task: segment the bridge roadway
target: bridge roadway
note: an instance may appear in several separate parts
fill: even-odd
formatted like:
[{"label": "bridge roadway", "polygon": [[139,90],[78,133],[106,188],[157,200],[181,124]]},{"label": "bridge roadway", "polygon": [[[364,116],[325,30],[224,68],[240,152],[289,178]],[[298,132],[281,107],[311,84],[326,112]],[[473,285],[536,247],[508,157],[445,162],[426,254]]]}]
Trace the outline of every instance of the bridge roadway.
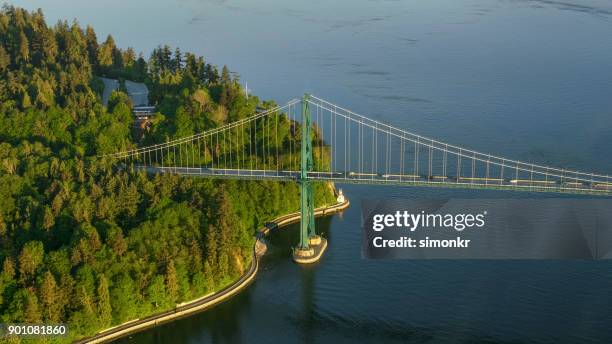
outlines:
[{"label": "bridge roadway", "polygon": [[[443,176],[384,174],[348,172],[324,172],[312,171],[307,174],[309,179],[342,183],[365,184],[387,184],[411,186],[458,188],[491,189],[536,192],[534,191],[576,194],[607,195],[612,196],[612,183],[568,182],[539,180],[490,178]],[[268,170],[234,169],[199,167],[166,167],[137,165],[133,167],[138,170],[143,170],[149,173],[171,173],[189,176],[211,177],[223,179],[261,180],[265,179],[285,181],[295,181],[300,179],[300,171],[282,170],[284,171]]]}]

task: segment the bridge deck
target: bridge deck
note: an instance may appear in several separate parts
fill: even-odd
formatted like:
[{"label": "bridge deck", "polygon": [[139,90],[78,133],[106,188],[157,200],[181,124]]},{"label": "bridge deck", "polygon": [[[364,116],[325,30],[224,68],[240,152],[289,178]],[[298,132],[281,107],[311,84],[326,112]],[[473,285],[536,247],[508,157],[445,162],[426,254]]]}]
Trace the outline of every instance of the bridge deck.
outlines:
[{"label": "bridge deck", "polygon": [[[592,185],[581,183],[564,183],[493,178],[481,178],[441,176],[391,175],[347,173],[333,172],[308,172],[309,179],[316,181],[330,181],[337,183],[383,185],[453,188],[501,190],[514,191],[559,193],[568,194],[579,194],[605,196],[612,196],[612,185]],[[208,168],[204,167],[166,167],[134,166],[138,170],[143,170],[149,173],[172,173],[181,175],[220,179],[261,180],[295,181],[299,180],[300,171],[253,170]]]},{"label": "bridge deck", "polygon": [[[343,183],[483,189],[612,196],[612,176],[529,163],[475,151],[421,136],[417,134],[376,121],[316,97],[307,95],[301,100],[293,99],[285,105],[257,112],[253,115],[200,133],[148,146],[110,154],[103,157],[121,160],[149,173],[174,173],[183,175],[227,179],[243,179],[295,181],[301,179],[301,171],[319,170],[306,173],[308,179]],[[311,132],[312,140],[301,137],[303,132]],[[311,112],[310,105],[317,111]],[[296,107],[301,103],[301,111]]]}]

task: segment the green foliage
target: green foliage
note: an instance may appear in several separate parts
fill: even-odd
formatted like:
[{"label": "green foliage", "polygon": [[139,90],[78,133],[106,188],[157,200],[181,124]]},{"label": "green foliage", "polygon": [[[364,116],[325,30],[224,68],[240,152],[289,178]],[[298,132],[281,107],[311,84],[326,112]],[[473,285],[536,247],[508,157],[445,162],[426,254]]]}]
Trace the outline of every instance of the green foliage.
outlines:
[{"label": "green foliage", "polygon": [[23,280],[27,280],[28,278],[32,278],[35,273],[42,263],[44,256],[44,251],[42,242],[38,241],[31,241],[26,243],[23,247],[19,256],[19,272],[20,276]]},{"label": "green foliage", "polygon": [[[136,146],[132,132],[131,102],[124,92],[113,92],[106,107],[101,104],[103,85],[96,74],[146,82],[150,90],[150,100],[159,111],[141,143],[159,142],[213,128],[252,115],[257,107],[272,107],[271,103],[260,103],[256,97],[245,98],[237,79],[224,67],[221,74],[201,57],[164,46],[154,50],[148,62],[131,49],[121,50],[110,36],[100,45],[93,27],[82,29],[78,24],[61,21],[53,27],[47,27],[41,11],[32,12],[6,5],[0,11],[0,260],[0,322],[66,322],[70,324],[70,339],[90,335],[106,327],[173,308],[176,303],[187,301],[223,287],[243,273],[251,262],[255,230],[267,220],[299,208],[299,191],[294,183],[223,181],[193,179],[167,174],[153,176],[135,172],[96,156]],[[278,157],[257,158],[260,165],[289,164],[288,146],[298,147],[299,128],[282,113],[257,123],[257,130],[233,134],[252,135],[258,146],[276,145],[281,149]],[[234,143],[209,145],[201,153],[200,164],[242,151],[242,159],[248,160],[246,146]],[[316,185],[317,204],[330,203],[334,199],[326,185]],[[326,164],[325,148],[315,134],[314,141],[322,154],[315,155],[316,163]],[[270,136],[272,126],[279,126],[279,138]]]}]

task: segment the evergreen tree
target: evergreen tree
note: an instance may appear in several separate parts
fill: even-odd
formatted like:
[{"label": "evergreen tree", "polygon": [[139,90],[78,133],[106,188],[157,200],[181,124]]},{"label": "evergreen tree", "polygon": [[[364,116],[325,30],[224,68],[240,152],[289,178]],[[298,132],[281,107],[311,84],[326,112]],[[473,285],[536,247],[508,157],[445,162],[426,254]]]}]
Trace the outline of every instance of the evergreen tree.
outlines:
[{"label": "evergreen tree", "polygon": [[22,96],[22,100],[21,105],[22,109],[27,109],[31,107],[32,105],[32,103],[29,94],[25,91],[24,91]]},{"label": "evergreen tree", "polygon": [[89,24],[86,28],[86,32],[85,36],[86,38],[87,50],[89,62],[92,66],[97,72],[98,60],[98,43],[96,34],[93,28]]},{"label": "evergreen tree", "polygon": [[35,272],[40,265],[42,264],[44,255],[44,251],[42,242],[38,241],[30,241],[24,245],[19,256],[19,270],[21,279],[25,281],[29,279]]},{"label": "evergreen tree", "polygon": [[218,256],[217,251],[218,253],[217,232],[217,227],[211,225],[208,229],[206,235],[206,246],[207,260],[206,264],[210,267],[211,274],[216,274],[218,265]]},{"label": "evergreen tree", "polygon": [[102,327],[106,327],[110,325],[112,320],[112,311],[109,290],[108,282],[104,274],[101,274],[99,278],[97,293],[98,299],[97,305],[98,313],[98,319]]},{"label": "evergreen tree", "polygon": [[43,316],[46,321],[50,322],[55,323],[59,322],[61,315],[59,309],[56,280],[51,272],[47,271],[44,275],[44,278],[40,287],[40,300],[43,312]]},{"label": "evergreen tree", "polygon": [[177,46],[175,49],[174,55],[174,59],[173,70],[175,73],[180,71],[182,70],[183,58],[180,50]]},{"label": "evergreen tree", "polygon": [[135,289],[133,279],[128,274],[124,273],[118,279],[114,287],[110,292],[111,298],[111,304],[113,315],[115,322],[120,323],[133,318],[137,312],[136,295],[137,291]]},{"label": "evergreen tree", "polygon": [[166,306],[168,303],[168,297],[166,292],[165,281],[164,277],[161,275],[155,275],[147,288],[146,293],[147,297],[150,301],[154,308],[157,309]]},{"label": "evergreen tree", "polygon": [[206,261],[204,265],[203,273],[204,277],[206,291],[210,292],[214,290],[216,286],[215,285],[214,273],[208,261]]},{"label": "evergreen tree", "polygon": [[38,303],[38,299],[34,293],[28,290],[27,297],[27,301],[24,316],[24,322],[32,324],[36,324],[41,323],[42,319]]},{"label": "evergreen tree", "polygon": [[7,69],[10,63],[10,57],[8,53],[6,51],[4,47],[0,45],[0,72],[5,72]]},{"label": "evergreen tree", "polygon": [[179,288],[177,276],[177,272],[173,260],[170,260],[166,268],[166,273],[165,277],[166,283],[166,290],[171,301],[176,302],[179,292]]},{"label": "evergreen tree", "polygon": [[15,269],[13,259],[9,256],[4,259],[2,273],[2,277],[7,280],[10,280],[14,278],[15,274]]},{"label": "evergreen tree", "polygon": [[19,54],[18,54],[16,62],[20,63],[23,62],[28,62],[30,58],[30,55],[29,42],[26,35],[22,30],[19,34]]},{"label": "evergreen tree", "polygon": [[99,47],[98,52],[97,60],[99,65],[103,67],[108,67],[113,65],[114,61],[113,61],[115,50],[115,45],[114,40],[111,35],[108,35],[106,41]]},{"label": "evergreen tree", "polygon": [[220,81],[222,85],[228,85],[231,81],[231,79],[228,67],[225,64],[222,69],[222,71]]}]

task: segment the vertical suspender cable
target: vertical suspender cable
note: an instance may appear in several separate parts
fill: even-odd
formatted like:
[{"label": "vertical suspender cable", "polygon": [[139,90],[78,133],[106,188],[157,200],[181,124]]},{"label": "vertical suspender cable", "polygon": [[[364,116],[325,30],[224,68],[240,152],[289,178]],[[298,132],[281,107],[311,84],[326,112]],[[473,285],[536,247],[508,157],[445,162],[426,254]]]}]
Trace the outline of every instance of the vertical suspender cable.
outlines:
[{"label": "vertical suspender cable", "polygon": [[232,160],[232,148],[233,150],[232,143],[232,131],[233,127],[231,127],[228,129],[229,133],[229,145],[230,157],[230,161],[229,168],[231,168],[233,167]]},{"label": "vertical suspender cable", "polygon": [[400,176],[399,179],[401,183],[402,179],[404,172],[404,152],[405,146],[404,148],[405,143],[403,137],[401,137],[400,140],[400,165],[399,172]]},{"label": "vertical suspender cable", "polygon": [[428,178],[432,180],[433,180],[433,147],[434,143],[432,139],[431,144],[429,147],[429,165]]},{"label": "vertical suspender cable", "polygon": [[266,164],[266,138],[266,117],[263,117],[262,120],[263,124],[262,133],[262,144],[264,145],[262,148],[263,163],[262,165],[263,173],[265,176]]},{"label": "vertical suspender cable", "polygon": [[446,143],[443,153],[443,177],[445,181],[446,180],[448,176],[447,172],[447,168],[448,150],[448,146]]},{"label": "vertical suspender cable", "polygon": [[414,165],[413,180],[415,183],[418,175],[419,175],[418,166],[418,151],[419,149],[418,136],[415,142],[414,140]]},{"label": "vertical suspender cable", "polygon": [[[188,145],[186,141],[185,144],[185,155],[184,153],[185,161],[185,167],[187,172],[189,167],[189,162]],[[181,157],[183,154],[181,150],[181,152]]]},{"label": "vertical suspender cable", "polygon": [[476,156],[474,152],[472,159],[472,175],[471,182],[473,185],[475,177],[476,170],[475,172],[476,166]]},{"label": "vertical suspender cable", "polygon": [[290,142],[290,155],[289,166],[289,170],[294,171],[294,165],[293,158],[294,148],[297,142],[294,139],[294,135],[295,133],[293,123],[293,107],[290,107],[289,116],[289,122]]},{"label": "vertical suspender cable", "polygon": [[455,182],[459,183],[461,178],[461,163],[462,151],[460,147],[457,161],[457,181]]},{"label": "vertical suspender cable", "polygon": [[279,153],[278,134],[278,126],[279,112],[275,112],[275,139],[276,159],[276,167],[277,175],[278,177],[278,172],[280,167],[279,160]]},{"label": "vertical suspender cable", "polygon": [[375,135],[375,130],[373,126],[372,129],[372,134],[371,138],[372,142],[371,159],[371,178],[374,179],[375,167],[375,139],[374,141]]},{"label": "vertical suspender cable", "polygon": [[515,170],[515,176],[516,184],[518,187],[519,181],[519,165],[520,164],[516,163]]},{"label": "vertical suspender cable", "polygon": [[351,139],[351,132],[352,120],[349,120],[348,123],[348,155],[349,163],[348,170],[345,171],[344,177],[347,178],[349,172],[352,171],[351,163],[353,160],[353,158],[351,154],[351,148],[352,144]]},{"label": "vertical suspender cable", "polygon": [[376,122],[375,124],[375,128],[373,131],[373,151],[374,157],[373,166],[374,173],[373,171],[372,179],[374,179],[378,173],[378,128]]},{"label": "vertical suspender cable", "polygon": [[318,134],[320,135],[319,150],[319,172],[323,172],[323,147],[325,144],[325,134],[323,128],[324,125],[322,115],[321,106],[321,102],[317,103],[317,118],[319,130],[322,131]]},{"label": "vertical suspender cable", "polygon": [[347,157],[348,159],[347,152],[347,143],[348,145],[347,139],[348,141],[347,132],[347,117],[344,117],[344,171],[346,174],[347,170]]}]

